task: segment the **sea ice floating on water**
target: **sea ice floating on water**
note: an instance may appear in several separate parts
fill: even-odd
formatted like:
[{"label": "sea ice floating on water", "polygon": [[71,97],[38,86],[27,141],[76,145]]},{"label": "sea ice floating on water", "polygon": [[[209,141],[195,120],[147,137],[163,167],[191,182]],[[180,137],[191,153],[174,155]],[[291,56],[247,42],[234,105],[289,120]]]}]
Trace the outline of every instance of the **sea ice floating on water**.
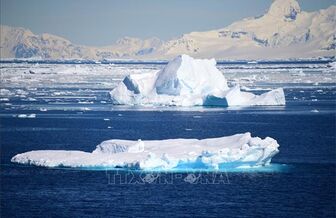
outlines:
[{"label": "sea ice floating on water", "polygon": [[15,155],[10,161],[17,163],[48,167],[60,167],[111,168],[126,168],[148,170],[211,169],[215,170],[220,169],[262,166],[268,165],[272,157],[279,152],[277,141],[269,137],[262,139],[258,137],[251,137],[251,133],[245,133],[226,137],[202,139],[178,139],[156,140],[140,140],[136,141],[115,139],[105,141],[99,144],[93,152],[74,151],[62,150],[44,150],[32,151]]},{"label": "sea ice floating on water", "polygon": [[256,95],[250,92],[243,92],[238,85],[231,88],[228,87],[227,82],[224,76],[216,67],[216,63],[215,59],[208,60],[206,59],[194,59],[187,55],[180,55],[171,61],[161,70],[154,73],[132,74],[125,77],[110,93],[113,104],[130,105],[154,105],[189,106],[201,105],[208,106],[241,106],[264,105],[285,105],[285,98],[283,88],[274,89],[261,95]]}]

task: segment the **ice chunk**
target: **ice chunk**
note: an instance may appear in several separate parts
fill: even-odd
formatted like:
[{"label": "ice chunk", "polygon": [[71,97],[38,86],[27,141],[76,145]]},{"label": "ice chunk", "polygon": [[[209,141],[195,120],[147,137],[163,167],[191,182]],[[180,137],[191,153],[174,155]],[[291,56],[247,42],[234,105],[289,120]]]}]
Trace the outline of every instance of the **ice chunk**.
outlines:
[{"label": "ice chunk", "polygon": [[16,116],[19,118],[36,118],[36,114],[20,114]]},{"label": "ice chunk", "polygon": [[181,55],[171,61],[161,70],[155,73],[149,73],[129,75],[125,77],[123,81],[115,88],[110,93],[113,104],[138,105],[152,105],[193,106],[197,105],[216,106],[239,106],[262,105],[285,105],[285,100],[284,93],[281,88],[267,92],[259,96],[249,92],[241,91],[239,85],[230,89],[224,76],[216,67],[216,61],[213,59],[209,60],[205,59],[195,59],[186,55]]},{"label": "ice chunk", "polygon": [[268,137],[264,139],[256,137],[251,137],[251,133],[245,133],[225,137],[204,139],[200,140],[196,139],[176,139],[139,141],[123,140],[116,139],[105,141],[98,145],[92,153],[79,151],[49,150],[31,151],[14,156],[11,161],[18,163],[49,167],[63,166],[64,167],[114,167],[133,168],[151,170],[157,169],[162,170],[187,169],[222,169],[231,166],[237,167],[248,166],[263,166],[269,164],[272,158],[278,151],[279,146],[276,140]]},{"label": "ice chunk", "polygon": [[245,92],[240,91],[239,85],[227,91],[223,97],[209,96],[207,98],[204,103],[204,105],[221,105],[222,101],[225,100],[225,104],[223,105],[232,106],[249,106],[258,105],[260,106],[265,105],[263,106],[272,105],[285,105],[285,100],[284,93],[282,88],[275,89],[260,95],[254,95],[253,93]]},{"label": "ice chunk", "polygon": [[335,70],[336,68],[336,61],[332,61],[334,62],[330,62],[328,65],[328,67],[329,67],[333,70]]},{"label": "ice chunk", "polygon": [[6,89],[0,89],[0,96],[10,96],[14,94],[10,91],[11,90]]},{"label": "ice chunk", "polygon": [[208,93],[214,90],[223,91],[227,89],[227,82],[225,78],[222,74],[216,67],[216,63],[215,59],[208,60],[206,59],[194,59],[187,55],[182,55],[175,58],[175,59],[168,63],[166,67],[158,73],[157,79],[155,83],[155,89],[158,94],[177,95],[191,95]]}]

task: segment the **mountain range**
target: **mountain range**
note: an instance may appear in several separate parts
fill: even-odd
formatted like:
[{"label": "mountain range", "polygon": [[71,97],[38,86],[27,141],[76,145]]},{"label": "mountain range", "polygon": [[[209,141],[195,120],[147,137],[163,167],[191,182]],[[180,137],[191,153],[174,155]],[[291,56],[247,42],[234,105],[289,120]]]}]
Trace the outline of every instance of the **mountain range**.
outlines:
[{"label": "mountain range", "polygon": [[167,41],[163,41],[157,38],[142,39],[127,37],[118,40],[113,45],[102,47],[94,47],[75,44],[64,38],[46,33],[37,35],[24,28],[1,25],[0,46],[0,58],[31,58],[54,59],[91,59],[95,60],[110,59],[141,59],[145,60],[168,59],[180,54],[187,54],[197,58],[236,59],[267,59],[290,58],[307,58],[327,56],[335,56],[336,40],[336,6],[332,4],[329,8],[311,12],[302,11],[296,0],[275,0],[265,14],[261,16],[246,18],[221,29],[202,32],[192,32]]}]

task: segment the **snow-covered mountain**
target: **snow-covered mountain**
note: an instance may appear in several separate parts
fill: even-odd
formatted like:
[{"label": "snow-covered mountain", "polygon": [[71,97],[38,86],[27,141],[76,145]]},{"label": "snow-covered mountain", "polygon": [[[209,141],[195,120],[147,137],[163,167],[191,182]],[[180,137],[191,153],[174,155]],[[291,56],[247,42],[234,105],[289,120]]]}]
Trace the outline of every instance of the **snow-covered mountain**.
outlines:
[{"label": "snow-covered mountain", "polygon": [[166,42],[161,48],[160,52],[165,55],[174,56],[181,53],[187,53],[197,57],[238,58],[266,58],[299,57],[308,57],[324,55],[335,55],[336,21],[336,6],[332,6],[327,9],[309,13],[301,10],[297,1],[293,0],[275,0],[267,13],[262,16],[254,18],[248,18],[234,23],[222,29],[205,32],[194,32],[184,35],[180,38]]},{"label": "snow-covered mountain", "polygon": [[120,58],[141,55],[153,52],[155,48],[160,46],[163,42],[158,39],[154,38],[143,40],[135,38],[125,37],[119,40],[113,45],[99,48],[86,46],[77,45],[72,43],[68,40],[61,37],[50,34],[35,35],[29,30],[22,28],[18,28],[1,25],[1,33],[0,37],[1,45],[0,50],[1,58],[32,58],[55,59],[93,59]]},{"label": "snow-covered mountain", "polygon": [[244,19],[221,29],[202,32],[194,32],[182,35],[181,37],[164,42],[156,38],[152,38],[144,40],[127,37],[121,39],[111,46],[101,47],[92,47],[76,45],[63,38],[49,34],[35,35],[30,30],[5,26],[1,26],[1,46],[0,50],[1,58],[23,58],[38,57],[52,59],[75,59],[79,58],[90,59],[112,59],[116,58],[151,59],[168,59],[182,53],[196,57],[205,58],[214,57],[218,59],[249,59],[272,58],[299,58],[325,56],[335,56],[336,40],[336,6],[334,5],[326,9],[313,12],[303,12],[296,0],[275,0],[267,12],[262,16]]},{"label": "snow-covered mountain", "polygon": [[94,54],[94,50],[88,47],[75,45],[69,41],[63,38],[53,35],[49,34],[35,35],[29,30],[22,28],[18,28],[1,25],[1,46],[0,50],[1,58],[30,58],[32,57],[37,58],[37,57],[49,59],[86,58],[92,58]]}]

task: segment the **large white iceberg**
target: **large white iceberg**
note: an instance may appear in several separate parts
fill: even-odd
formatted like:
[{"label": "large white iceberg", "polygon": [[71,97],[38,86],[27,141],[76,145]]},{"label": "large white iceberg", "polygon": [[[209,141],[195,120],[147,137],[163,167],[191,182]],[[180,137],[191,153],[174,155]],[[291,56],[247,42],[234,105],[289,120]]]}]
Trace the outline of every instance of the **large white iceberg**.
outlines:
[{"label": "large white iceberg", "polygon": [[282,87],[260,95],[256,95],[252,93],[241,91],[239,86],[229,88],[226,80],[224,76],[216,67],[216,63],[215,59],[208,60],[206,59],[194,59],[187,55],[180,55],[171,61],[160,71],[153,73],[135,74],[126,76],[122,82],[110,92],[113,104],[132,105],[158,105],[189,106],[201,105],[210,106],[241,106],[264,105],[285,105],[285,97]]},{"label": "large white iceberg", "polygon": [[262,139],[258,137],[251,137],[251,133],[246,133],[225,137],[204,139],[200,140],[196,139],[179,139],[157,140],[144,141],[118,140],[111,140],[105,141],[98,145],[92,153],[80,151],[52,150],[47,150],[31,151],[14,156],[11,161],[18,163],[49,167],[110,167],[116,167],[149,170],[199,169],[223,169],[244,167],[251,166],[261,166],[268,165],[275,154],[278,153],[278,145],[277,141],[269,137]]}]

